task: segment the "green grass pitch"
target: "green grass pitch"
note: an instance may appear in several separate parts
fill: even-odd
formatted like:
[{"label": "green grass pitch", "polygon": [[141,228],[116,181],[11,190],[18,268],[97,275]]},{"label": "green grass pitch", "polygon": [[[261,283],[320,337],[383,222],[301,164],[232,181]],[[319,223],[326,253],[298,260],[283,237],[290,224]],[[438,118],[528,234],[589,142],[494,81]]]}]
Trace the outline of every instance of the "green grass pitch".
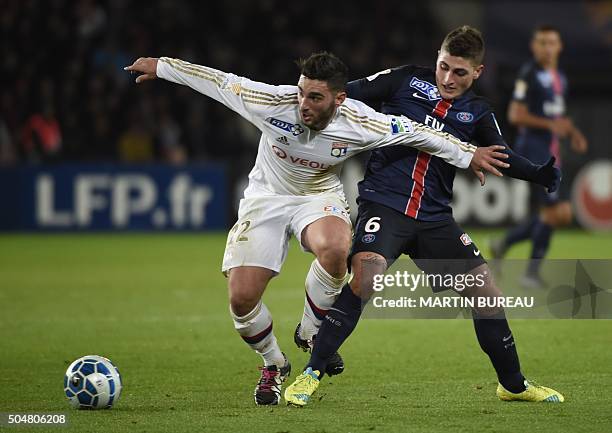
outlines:
[{"label": "green grass pitch", "polygon": [[[252,395],[260,362],[235,333],[228,312],[225,280],[219,270],[226,235],[220,234],[44,235],[0,235],[0,412],[67,412],[70,426],[51,431],[150,432],[154,431],[257,432],[522,432],[612,432],[612,321],[533,320],[511,321],[525,374],[539,382],[557,388],[567,396],[564,404],[501,403],[495,396],[495,373],[477,344],[470,320],[363,320],[342,349],[347,369],[342,376],[324,379],[312,403],[305,408],[255,407]],[[87,353],[109,356],[121,369],[124,381],[123,396],[115,408],[104,411],[76,411],[69,408],[62,391],[63,374],[69,362]],[[311,259],[293,244],[285,268],[266,291],[265,300],[273,314],[276,336],[293,364],[292,381],[307,359],[292,343],[292,333],[303,309],[303,281]],[[551,258],[612,258],[612,235],[565,231],[554,236]],[[493,232],[471,231],[472,237],[486,254],[485,239]],[[511,257],[526,257],[527,246],[513,250]],[[32,427],[30,431],[45,431],[45,427]]]}]

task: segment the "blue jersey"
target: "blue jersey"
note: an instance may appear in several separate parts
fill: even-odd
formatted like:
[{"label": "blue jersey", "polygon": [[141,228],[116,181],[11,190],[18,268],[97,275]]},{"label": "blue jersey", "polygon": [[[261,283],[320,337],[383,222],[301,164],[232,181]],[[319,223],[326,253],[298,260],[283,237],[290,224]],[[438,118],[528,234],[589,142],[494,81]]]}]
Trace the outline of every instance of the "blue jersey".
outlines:
[{"label": "blue jersey", "polygon": [[[564,74],[557,70],[544,69],[535,62],[531,61],[522,66],[516,81],[512,100],[526,104],[529,112],[534,115],[551,119],[557,118],[565,115],[565,100],[567,92],[567,80]],[[556,158],[558,166],[560,164],[559,145],[559,138],[547,129],[520,127],[514,148],[518,152],[536,163],[542,163],[552,156]]]},{"label": "blue jersey", "polygon": [[[489,104],[470,90],[455,100],[442,100],[435,82],[435,72],[429,68],[407,65],[379,73],[370,77],[350,82],[347,86],[348,96],[373,105],[379,105],[382,113],[403,115],[443,132],[449,133],[464,141],[487,146],[497,144],[506,145]],[[415,149],[401,146],[375,150],[371,153],[364,178],[359,184],[359,197],[393,208],[414,219],[426,221],[440,221],[452,217],[451,203],[455,168],[441,159]]]}]

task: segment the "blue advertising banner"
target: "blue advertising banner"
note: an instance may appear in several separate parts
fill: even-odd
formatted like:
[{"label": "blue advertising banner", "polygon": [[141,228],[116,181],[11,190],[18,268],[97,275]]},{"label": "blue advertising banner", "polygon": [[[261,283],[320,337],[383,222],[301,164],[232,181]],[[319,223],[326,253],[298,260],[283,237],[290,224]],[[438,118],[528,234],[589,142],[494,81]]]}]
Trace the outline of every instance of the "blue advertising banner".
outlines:
[{"label": "blue advertising banner", "polygon": [[228,200],[226,174],[223,165],[192,165],[180,166],[158,165],[80,164],[64,164],[49,166],[22,166],[0,169],[0,230],[183,230],[222,229],[226,227]]}]

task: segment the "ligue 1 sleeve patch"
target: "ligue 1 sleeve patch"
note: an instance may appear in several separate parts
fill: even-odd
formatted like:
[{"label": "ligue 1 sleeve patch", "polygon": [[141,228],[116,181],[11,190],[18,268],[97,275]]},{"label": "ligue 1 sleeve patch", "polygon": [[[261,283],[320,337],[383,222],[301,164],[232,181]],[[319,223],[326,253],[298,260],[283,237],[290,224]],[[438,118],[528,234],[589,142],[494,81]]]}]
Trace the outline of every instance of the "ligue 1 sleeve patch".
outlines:
[{"label": "ligue 1 sleeve patch", "polygon": [[523,80],[517,80],[515,84],[513,95],[514,99],[521,100],[525,98],[527,92],[528,86],[527,82]]},{"label": "ligue 1 sleeve patch", "polygon": [[405,133],[409,133],[413,132],[413,127],[411,121],[404,117],[391,117],[391,131],[393,135]]}]

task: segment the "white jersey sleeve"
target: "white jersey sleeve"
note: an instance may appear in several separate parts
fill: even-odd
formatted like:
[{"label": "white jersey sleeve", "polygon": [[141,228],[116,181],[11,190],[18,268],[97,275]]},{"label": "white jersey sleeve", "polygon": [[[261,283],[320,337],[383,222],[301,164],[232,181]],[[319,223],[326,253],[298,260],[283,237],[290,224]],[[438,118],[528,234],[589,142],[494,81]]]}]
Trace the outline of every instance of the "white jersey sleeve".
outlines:
[{"label": "white jersey sleeve", "polygon": [[448,163],[461,168],[465,168],[469,167],[475,151],[477,147],[471,144],[462,141],[450,134],[441,132],[403,116],[392,116],[391,121],[391,125],[392,133],[371,144],[368,148],[382,147],[396,144],[413,147],[420,150],[441,158]]},{"label": "white jersey sleeve", "polygon": [[466,168],[470,165],[476,146],[460,140],[450,134],[441,132],[403,116],[388,115],[380,113],[363,103],[355,100],[347,99],[340,109],[341,114],[361,128],[360,134],[365,138],[361,151],[369,150],[392,145],[403,145],[412,147],[439,157],[450,164],[462,168]]},{"label": "white jersey sleeve", "polygon": [[177,59],[162,57],[158,60],[157,69],[157,76],[168,81],[187,86],[223,104],[253,123],[261,129],[261,120],[284,106],[297,104],[297,87],[285,85],[276,86],[254,81],[246,78],[205,66],[194,64]]}]

